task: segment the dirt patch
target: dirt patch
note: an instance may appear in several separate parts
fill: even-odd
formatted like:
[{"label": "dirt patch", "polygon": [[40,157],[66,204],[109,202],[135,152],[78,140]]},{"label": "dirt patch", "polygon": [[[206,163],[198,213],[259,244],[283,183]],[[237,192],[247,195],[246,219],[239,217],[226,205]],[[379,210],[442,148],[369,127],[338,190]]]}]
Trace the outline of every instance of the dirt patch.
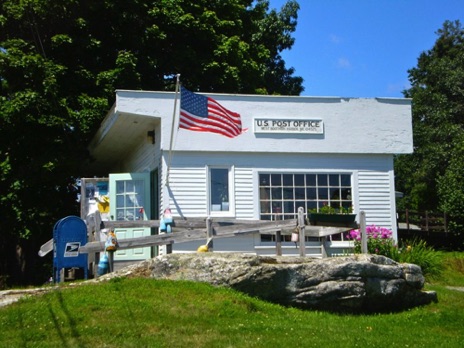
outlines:
[{"label": "dirt patch", "polygon": [[454,290],[464,292],[464,287],[456,287],[452,286],[448,286],[445,288],[452,290]]},{"label": "dirt patch", "polygon": [[0,291],[0,308],[16,302],[20,299],[27,296],[32,296],[40,294],[56,289],[57,287],[46,287],[42,288],[24,289],[20,289],[8,290]]}]

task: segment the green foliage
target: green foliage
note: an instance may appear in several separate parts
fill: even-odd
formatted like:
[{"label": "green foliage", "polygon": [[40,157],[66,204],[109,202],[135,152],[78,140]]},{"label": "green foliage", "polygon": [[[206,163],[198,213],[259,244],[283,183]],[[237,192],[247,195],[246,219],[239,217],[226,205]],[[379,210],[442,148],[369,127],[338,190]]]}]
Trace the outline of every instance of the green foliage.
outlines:
[{"label": "green foliage", "polygon": [[389,257],[398,262],[405,263],[411,263],[420,266],[425,277],[429,279],[430,278],[440,277],[444,269],[443,253],[436,251],[431,247],[427,245],[425,241],[418,239],[414,239],[410,241],[406,241],[398,247],[394,247]]},{"label": "green foliage", "polygon": [[[451,154],[449,165],[446,171],[442,176],[438,178],[438,191],[441,198],[440,207],[442,210],[447,212],[450,219],[449,225],[449,230],[458,235],[464,236],[464,191],[463,187],[464,179],[464,172],[462,166],[464,155],[464,132],[456,141],[456,143]],[[464,247],[464,240],[463,243],[460,247]]]},{"label": "green foliage", "polygon": [[333,215],[334,214],[351,214],[352,212],[352,207],[346,207],[342,206],[338,207],[334,207],[330,205],[326,204],[325,203],[322,207],[318,208],[309,209],[308,213],[317,213]]},{"label": "green foliage", "polygon": [[401,209],[409,208],[415,210],[443,211],[449,214],[449,225],[454,233],[464,233],[464,213],[463,204],[464,190],[461,166],[464,153],[463,148],[464,140],[464,29],[459,21],[446,21],[441,29],[437,32],[438,38],[433,47],[419,56],[417,67],[409,70],[410,89],[405,92],[405,96],[413,99],[413,120],[414,154],[398,156],[395,161],[396,189],[405,193],[405,198],[400,201],[398,205]]},{"label": "green foliage", "polygon": [[[71,287],[61,287],[46,294],[28,298],[0,310],[0,346],[18,347],[23,346],[46,347],[206,347],[318,347],[322,346],[367,347],[440,347],[461,347],[464,336],[464,305],[461,292],[447,289],[448,282],[437,282],[429,286],[438,293],[439,302],[399,313],[368,315],[339,315],[315,311],[305,311],[283,307],[251,298],[235,291],[200,283],[163,281],[151,279],[117,279],[109,282],[83,284]],[[458,282],[464,283],[464,274],[450,270]]]}]

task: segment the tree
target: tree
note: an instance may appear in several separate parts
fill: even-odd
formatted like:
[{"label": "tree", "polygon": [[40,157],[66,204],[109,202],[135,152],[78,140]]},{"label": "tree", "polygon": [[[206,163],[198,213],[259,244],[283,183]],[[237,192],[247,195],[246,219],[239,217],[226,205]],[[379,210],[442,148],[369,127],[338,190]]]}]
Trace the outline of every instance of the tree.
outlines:
[{"label": "tree", "polygon": [[[10,283],[19,282],[14,276],[18,267],[16,248],[28,248],[31,255],[36,254],[39,246],[51,237],[54,222],[67,215],[77,214],[75,177],[91,174],[83,172],[81,164],[88,160],[87,144],[113,101],[115,89],[173,90],[173,75],[180,73],[184,84],[188,89],[210,92],[285,94],[298,95],[303,90],[301,78],[293,76],[295,70],[286,67],[279,53],[293,45],[294,40],[291,36],[296,27],[298,3],[289,0],[280,11],[269,10],[269,0],[100,0],[27,0],[23,1],[5,0],[0,6],[0,214],[0,275],[10,275]],[[28,266],[37,277],[42,273]]]},{"label": "tree", "polygon": [[422,53],[419,57],[417,67],[409,70],[409,79],[412,87],[404,93],[406,97],[412,98],[413,114],[414,154],[396,158],[395,167],[397,178],[397,189],[404,191],[407,198],[403,204],[407,207],[420,210],[443,210],[449,214],[452,221],[451,225],[458,226],[457,222],[461,220],[461,229],[464,216],[464,209],[455,209],[461,207],[464,188],[461,168],[464,158],[462,149],[464,136],[464,30],[459,21],[446,21],[441,29],[437,31],[438,38],[432,49]]},{"label": "tree", "polygon": [[[450,218],[449,225],[449,229],[455,234],[462,237],[464,234],[464,190],[463,186],[464,180],[464,172],[463,168],[464,154],[464,131],[455,142],[455,145],[451,153],[448,167],[443,175],[438,178],[438,192],[440,199],[439,203],[439,208],[447,213]],[[464,248],[464,243],[457,247]]]}]

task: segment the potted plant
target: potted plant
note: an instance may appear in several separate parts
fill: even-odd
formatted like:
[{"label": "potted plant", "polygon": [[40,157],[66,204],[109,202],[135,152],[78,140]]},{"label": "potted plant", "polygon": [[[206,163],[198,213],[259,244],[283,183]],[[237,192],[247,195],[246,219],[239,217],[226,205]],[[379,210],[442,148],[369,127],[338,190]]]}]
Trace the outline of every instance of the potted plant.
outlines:
[{"label": "potted plant", "polygon": [[318,209],[320,210],[314,209],[309,210],[308,213],[309,221],[311,225],[328,226],[335,226],[348,227],[352,226],[355,222],[356,214],[352,214],[352,207],[333,207],[327,204],[325,204]]}]

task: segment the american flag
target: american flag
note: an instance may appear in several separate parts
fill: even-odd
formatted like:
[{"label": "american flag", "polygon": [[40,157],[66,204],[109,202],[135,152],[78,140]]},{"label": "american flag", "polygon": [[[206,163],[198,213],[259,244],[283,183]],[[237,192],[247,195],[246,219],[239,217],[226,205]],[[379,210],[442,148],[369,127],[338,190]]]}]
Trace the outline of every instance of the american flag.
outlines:
[{"label": "american flag", "polygon": [[242,130],[241,119],[239,114],[228,110],[212,98],[196,94],[188,90],[181,86],[181,97],[180,116],[179,127],[194,131],[217,133],[232,138],[241,134]]}]

